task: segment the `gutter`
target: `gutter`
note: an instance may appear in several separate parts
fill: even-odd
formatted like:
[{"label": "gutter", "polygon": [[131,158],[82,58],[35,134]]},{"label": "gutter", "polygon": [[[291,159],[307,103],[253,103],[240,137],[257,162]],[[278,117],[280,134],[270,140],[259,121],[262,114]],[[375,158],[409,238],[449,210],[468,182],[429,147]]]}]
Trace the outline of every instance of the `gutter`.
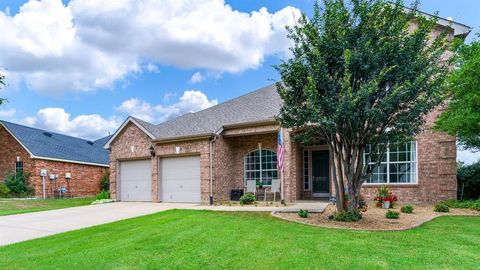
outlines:
[{"label": "gutter", "polygon": [[210,165],[209,163],[210,169],[210,180],[209,178],[210,194],[209,199],[210,205],[213,205],[213,148],[214,150],[213,145],[217,138],[217,136],[214,136],[212,140],[210,140],[209,145],[209,159]]},{"label": "gutter", "polygon": [[239,128],[256,126],[260,126],[268,124],[278,124],[279,122],[274,118],[269,118],[271,119],[261,120],[260,121],[244,122],[235,124],[231,124],[223,125],[223,130],[230,129]]},{"label": "gutter", "polygon": [[188,141],[192,140],[209,139],[216,136],[216,134],[212,133],[205,133],[203,134],[191,135],[175,137],[164,138],[156,139],[152,140],[152,142],[157,143],[167,143],[171,142]]}]

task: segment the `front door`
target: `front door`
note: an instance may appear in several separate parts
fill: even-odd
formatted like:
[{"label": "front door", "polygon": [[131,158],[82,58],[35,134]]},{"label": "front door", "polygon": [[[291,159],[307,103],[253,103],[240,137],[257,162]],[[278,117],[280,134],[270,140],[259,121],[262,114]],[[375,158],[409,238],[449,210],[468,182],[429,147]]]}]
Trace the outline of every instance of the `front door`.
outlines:
[{"label": "front door", "polygon": [[324,150],[320,151],[312,151],[312,185],[313,197],[329,197],[329,182],[330,184],[329,177],[329,151]]}]

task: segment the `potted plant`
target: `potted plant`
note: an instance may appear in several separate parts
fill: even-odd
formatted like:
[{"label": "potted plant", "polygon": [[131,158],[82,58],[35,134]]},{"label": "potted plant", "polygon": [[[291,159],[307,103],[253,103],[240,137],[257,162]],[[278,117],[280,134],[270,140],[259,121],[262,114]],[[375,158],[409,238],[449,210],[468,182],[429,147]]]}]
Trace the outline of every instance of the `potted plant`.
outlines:
[{"label": "potted plant", "polygon": [[377,207],[381,207],[385,209],[391,208],[393,206],[393,202],[397,201],[397,196],[393,195],[393,193],[388,191],[388,188],[384,185],[382,185],[382,186],[378,188],[378,195],[373,199],[376,201],[376,205]]},{"label": "potted plant", "polygon": [[257,179],[256,184],[261,190],[263,187],[263,183],[259,180],[258,181]]}]

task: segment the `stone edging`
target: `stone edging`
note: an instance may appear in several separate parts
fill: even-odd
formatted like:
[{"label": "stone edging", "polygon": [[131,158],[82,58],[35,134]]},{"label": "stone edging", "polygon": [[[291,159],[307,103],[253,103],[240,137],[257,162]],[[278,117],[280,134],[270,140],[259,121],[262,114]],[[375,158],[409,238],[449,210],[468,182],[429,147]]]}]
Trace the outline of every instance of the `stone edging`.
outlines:
[{"label": "stone edging", "polygon": [[271,215],[272,216],[279,219],[300,224],[309,225],[315,227],[332,229],[349,230],[359,231],[382,232],[389,232],[404,231],[414,229],[419,227],[424,224],[433,220],[436,218],[444,216],[461,216],[468,217],[466,216],[475,217],[480,217],[480,214],[476,215],[460,214],[439,214],[435,216],[429,218],[412,226],[406,228],[394,229],[361,229],[357,228],[339,227],[322,225],[318,224],[314,224],[297,220],[288,219],[284,217],[278,215],[277,211],[273,211],[272,210]]}]

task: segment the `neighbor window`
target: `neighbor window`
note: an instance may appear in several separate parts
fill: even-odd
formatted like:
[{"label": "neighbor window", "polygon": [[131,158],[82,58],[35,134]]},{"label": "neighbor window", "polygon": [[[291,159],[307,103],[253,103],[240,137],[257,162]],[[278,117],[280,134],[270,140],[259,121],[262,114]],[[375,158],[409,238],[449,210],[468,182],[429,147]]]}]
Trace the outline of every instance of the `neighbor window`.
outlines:
[{"label": "neighbor window", "polygon": [[15,164],[15,171],[16,173],[23,172],[23,161],[16,161]]},{"label": "neighbor window", "polygon": [[383,156],[378,158],[379,153],[372,153],[371,147],[367,146],[364,155],[364,161],[368,161],[370,156],[372,160],[366,165],[371,168],[374,166],[379,158],[381,162],[372,173],[369,179],[367,179],[367,183],[417,183],[417,175],[416,144],[415,140],[410,142],[389,144],[386,152]]},{"label": "neighbor window", "polygon": [[271,185],[272,180],[278,179],[277,162],[277,156],[275,152],[270,150],[254,150],[244,157],[244,175],[245,185],[247,180],[254,180],[264,185]]}]

